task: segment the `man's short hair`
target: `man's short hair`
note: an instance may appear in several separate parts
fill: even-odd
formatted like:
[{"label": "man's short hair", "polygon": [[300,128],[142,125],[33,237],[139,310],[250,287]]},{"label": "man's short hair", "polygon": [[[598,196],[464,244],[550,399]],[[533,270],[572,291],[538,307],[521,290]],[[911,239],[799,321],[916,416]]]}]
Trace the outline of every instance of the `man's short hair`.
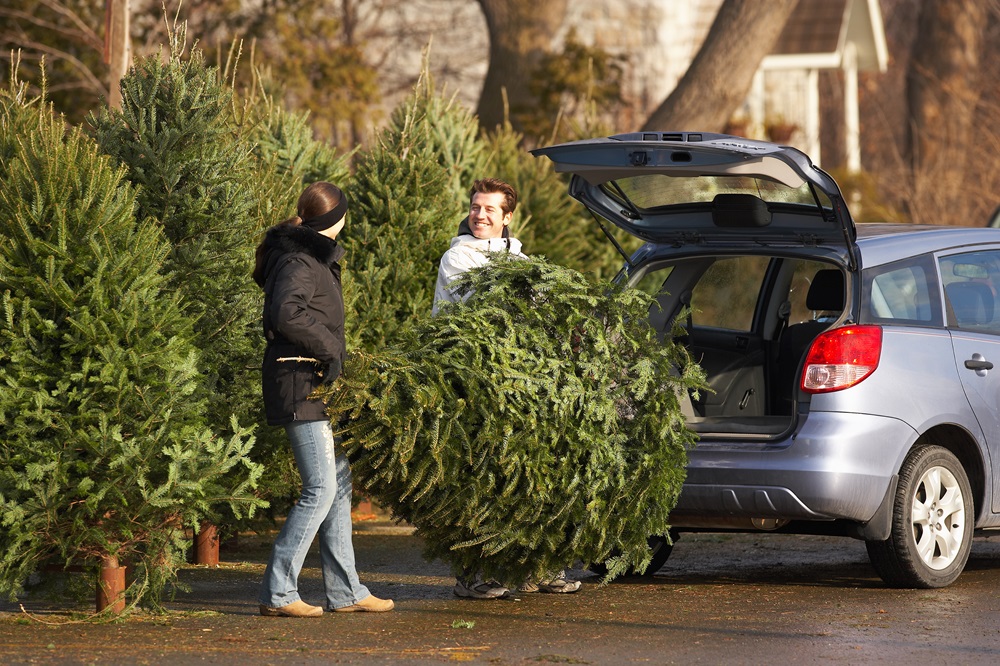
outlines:
[{"label": "man's short hair", "polygon": [[470,203],[473,196],[477,193],[503,193],[504,199],[501,208],[504,214],[508,214],[513,213],[517,206],[518,196],[516,190],[509,184],[497,178],[486,178],[475,181],[470,192]]}]

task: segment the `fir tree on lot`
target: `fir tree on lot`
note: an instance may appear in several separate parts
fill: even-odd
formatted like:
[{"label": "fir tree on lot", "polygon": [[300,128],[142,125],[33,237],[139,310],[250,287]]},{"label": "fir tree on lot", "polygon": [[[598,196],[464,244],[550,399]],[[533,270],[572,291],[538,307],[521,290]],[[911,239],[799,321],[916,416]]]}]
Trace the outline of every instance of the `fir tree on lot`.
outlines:
[{"label": "fir tree on lot", "polygon": [[162,269],[172,250],[156,221],[136,217],[136,191],[88,137],[67,128],[41,101],[28,99],[15,82],[0,97],[0,553],[0,591],[16,597],[29,575],[43,564],[95,564],[96,558],[111,557],[130,567],[130,600],[156,605],[172,578],[187,545],[182,528],[196,526],[212,505],[224,505],[240,516],[259,505],[251,490],[260,470],[245,458],[253,439],[233,423],[228,437],[220,437],[204,426],[205,399],[199,391],[199,350],[181,296],[170,285]]},{"label": "fir tree on lot", "polygon": [[348,193],[353,196],[349,223],[343,235],[348,254],[344,288],[348,311],[349,347],[378,350],[414,322],[430,315],[439,260],[467,211],[469,193],[473,180],[485,176],[485,147],[478,137],[478,122],[465,108],[438,95],[425,71],[412,94],[393,114],[390,125],[377,136],[373,146],[358,156],[355,178]]},{"label": "fir tree on lot", "polygon": [[169,58],[149,57],[139,60],[122,81],[122,111],[107,109],[90,118],[93,134],[101,150],[126,168],[126,179],[137,186],[138,215],[158,221],[171,247],[163,267],[169,286],[185,296],[183,307],[193,321],[202,355],[200,370],[204,381],[200,392],[207,405],[205,420],[215,427],[226,428],[233,413],[244,426],[254,422],[259,406],[256,371],[262,351],[258,327],[260,294],[249,278],[257,235],[262,226],[250,184],[255,182],[251,146],[240,138],[231,115],[232,90],[219,80],[216,68],[206,67],[198,50],[185,57],[182,33],[175,36]]},{"label": "fir tree on lot", "polygon": [[[291,216],[304,182],[325,179],[342,182],[347,176],[346,164],[330,147],[315,141],[304,116],[291,114],[276,106],[271,98],[252,90],[241,100],[197,49],[186,53],[182,27],[173,36],[169,58],[150,57],[138,61],[122,82],[123,107],[120,113],[109,109],[92,118],[93,134],[102,150],[127,168],[125,178],[137,186],[138,213],[158,221],[171,246],[162,268],[171,288],[184,295],[184,310],[193,321],[197,343],[202,351],[199,366],[202,381],[196,392],[205,407],[203,418],[207,426],[225,432],[233,415],[241,427],[264,423],[259,371],[264,343],[260,328],[262,294],[251,278],[255,248],[265,228]],[[269,500],[271,514],[284,515],[300,483],[282,430],[261,428],[252,457],[267,469],[260,493]],[[221,514],[218,519],[228,524],[233,517]]]}]

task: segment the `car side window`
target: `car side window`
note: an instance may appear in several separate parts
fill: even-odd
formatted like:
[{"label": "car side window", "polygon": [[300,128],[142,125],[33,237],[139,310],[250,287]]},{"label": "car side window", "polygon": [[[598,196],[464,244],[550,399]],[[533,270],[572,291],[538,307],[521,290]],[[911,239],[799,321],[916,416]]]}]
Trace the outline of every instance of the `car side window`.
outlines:
[{"label": "car side window", "polygon": [[862,304],[865,322],[928,325],[942,325],[939,298],[932,298],[931,293],[937,293],[936,278],[933,265],[927,256],[877,267],[865,271]]},{"label": "car side window", "polygon": [[665,283],[673,268],[672,266],[668,266],[657,270],[648,271],[632,286],[654,297],[658,296],[665,291]]},{"label": "car side window", "polygon": [[748,331],[752,329],[755,312],[770,259],[766,257],[743,256],[717,259],[692,289],[691,300],[692,313],[691,320],[695,326],[710,327],[739,331]]},{"label": "car side window", "polygon": [[987,250],[946,256],[939,258],[940,273],[948,309],[948,325],[961,329],[1000,334],[1000,313],[997,295],[1000,282],[1000,250]]}]

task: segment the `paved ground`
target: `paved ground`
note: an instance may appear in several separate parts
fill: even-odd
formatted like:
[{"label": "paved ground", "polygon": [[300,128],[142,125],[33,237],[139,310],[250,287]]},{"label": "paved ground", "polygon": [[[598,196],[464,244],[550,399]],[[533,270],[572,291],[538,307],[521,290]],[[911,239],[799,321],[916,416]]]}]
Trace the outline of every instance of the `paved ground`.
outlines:
[{"label": "paved ground", "polygon": [[[451,594],[452,580],[445,565],[420,558],[421,542],[405,528],[362,522],[354,539],[362,578],[377,595],[395,598],[398,609],[388,614],[331,614],[308,620],[259,617],[254,598],[270,543],[245,538],[237,550],[224,552],[220,568],[188,567],[180,577],[191,588],[170,602],[167,616],[140,616],[106,626],[78,622],[60,603],[29,597],[23,613],[13,604],[0,604],[0,664],[15,664],[428,664],[459,661],[488,664],[745,664],[800,663],[901,664],[905,663],[996,664],[1000,657],[1000,538],[977,538],[969,568],[956,584],[943,590],[893,590],[885,588],[869,567],[863,543],[845,539],[772,535],[683,535],[666,566],[653,578],[624,580],[602,588],[583,570],[569,572],[585,584],[576,595],[523,595],[513,600],[480,602],[458,599]],[[308,561],[301,585],[306,600],[321,601],[319,573],[315,556]]]}]

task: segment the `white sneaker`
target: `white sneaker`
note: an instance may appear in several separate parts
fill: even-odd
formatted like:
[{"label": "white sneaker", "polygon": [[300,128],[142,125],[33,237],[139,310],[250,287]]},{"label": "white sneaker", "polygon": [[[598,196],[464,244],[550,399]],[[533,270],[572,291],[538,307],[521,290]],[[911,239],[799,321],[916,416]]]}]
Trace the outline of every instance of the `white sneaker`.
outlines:
[{"label": "white sneaker", "polygon": [[506,598],[510,593],[507,588],[492,580],[488,581],[483,580],[481,575],[477,574],[474,578],[470,579],[457,578],[453,591],[455,595],[463,598],[484,599],[493,599]]}]

